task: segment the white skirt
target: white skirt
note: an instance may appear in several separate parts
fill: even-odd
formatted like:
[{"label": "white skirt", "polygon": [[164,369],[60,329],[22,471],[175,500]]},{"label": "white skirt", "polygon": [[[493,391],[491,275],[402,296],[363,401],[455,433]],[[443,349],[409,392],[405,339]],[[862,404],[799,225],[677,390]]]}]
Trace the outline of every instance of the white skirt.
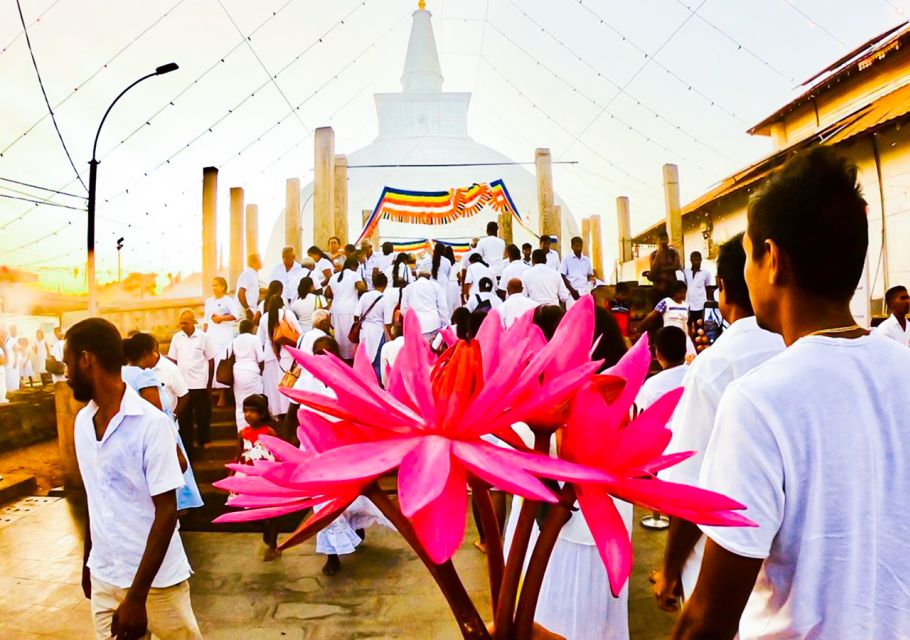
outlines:
[{"label": "white skirt", "polygon": [[354,321],[354,314],[340,314],[331,313],[331,321],[334,331],[334,338],[338,344],[341,358],[347,360],[353,359],[356,345],[350,342],[348,336]]},{"label": "white skirt", "polygon": [[450,280],[446,289],[446,296],[449,316],[450,318],[455,309],[461,306],[461,290],[456,280]]},{"label": "white skirt", "polygon": [[[393,529],[393,525],[387,520],[369,499],[360,495],[348,508],[327,527],[318,533],[316,539],[316,553],[326,554],[345,555],[354,552],[356,548],[362,541],[355,531],[359,529],[364,529],[370,526],[379,525]],[[325,505],[321,505],[315,509],[317,511]]]},{"label": "white skirt", "polygon": [[263,385],[263,392],[268,398],[269,409],[273,417],[285,414],[287,411],[290,403],[290,399],[279,391],[279,384],[285,372],[289,370],[293,363],[293,358],[289,355],[285,356],[283,351],[280,366],[278,360],[269,360],[265,362],[262,379]]},{"label": "white skirt", "polygon": [[18,391],[20,387],[20,369],[17,367],[6,366],[5,369],[6,387],[7,391]]},{"label": "white skirt", "polygon": [[375,362],[384,333],[384,328],[382,324],[374,322],[364,322],[361,329],[361,342],[365,344],[370,362]]},{"label": "white skirt", "polygon": [[[595,546],[571,542],[559,537],[554,547],[543,581],[535,617],[535,621],[554,633],[564,636],[568,640],[628,640],[628,583],[623,589],[619,597],[614,599],[610,591],[608,576]],[[505,546],[506,558],[513,539],[522,500],[515,496],[505,532]],[[618,507],[629,531],[632,525],[632,508],[626,503],[619,503]],[[539,536],[539,528],[535,522],[525,560],[525,568]],[[580,512],[575,512],[574,518],[580,517]]]},{"label": "white skirt", "polygon": [[263,393],[263,376],[258,371],[251,371],[245,368],[239,368],[235,364],[234,371],[234,381],[233,390],[236,408],[236,422],[238,431],[247,426],[243,413],[243,401],[251,395]]}]

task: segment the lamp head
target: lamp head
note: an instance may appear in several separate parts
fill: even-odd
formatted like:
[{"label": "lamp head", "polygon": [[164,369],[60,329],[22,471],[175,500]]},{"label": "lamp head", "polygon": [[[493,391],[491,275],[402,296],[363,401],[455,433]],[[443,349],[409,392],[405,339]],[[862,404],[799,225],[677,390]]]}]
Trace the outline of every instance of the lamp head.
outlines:
[{"label": "lamp head", "polygon": [[162,75],[176,70],[180,67],[176,63],[173,62],[157,67],[155,71],[156,75]]}]

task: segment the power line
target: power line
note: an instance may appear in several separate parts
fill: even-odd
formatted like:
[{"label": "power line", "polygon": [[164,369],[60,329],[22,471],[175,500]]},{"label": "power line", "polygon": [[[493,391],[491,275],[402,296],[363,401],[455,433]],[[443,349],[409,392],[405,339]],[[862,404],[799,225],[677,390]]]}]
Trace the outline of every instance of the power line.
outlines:
[{"label": "power line", "polygon": [[[42,18],[56,6],[61,0],[55,0],[52,4],[33,21],[28,25],[31,27],[40,22]],[[0,50],[0,55],[6,53],[9,48],[23,35],[24,31],[19,31],[9,43]]]},{"label": "power line", "polygon": [[818,23],[810,16],[789,0],[783,0],[783,2],[801,16],[808,20],[810,27],[819,29],[839,44],[841,48],[845,48],[847,46],[845,42],[823,26]]},{"label": "power line", "polygon": [[57,235],[61,231],[72,225],[72,221],[68,221],[66,224],[61,226],[45,235],[7,251],[7,254],[11,254],[34,245],[50,237]]},{"label": "power line", "polygon": [[[683,78],[658,60],[654,59],[652,63],[666,72],[666,74],[675,79],[688,89],[709,103],[711,107],[716,108],[737,121],[741,124],[748,126],[748,123],[742,119],[734,112],[728,109]],[[620,31],[605,19],[598,13],[592,9],[582,0],[578,0],[578,4],[598,21],[600,25],[609,30],[642,54],[646,58],[653,58],[652,54],[639,45],[625,34]]]},{"label": "power line", "polygon": [[9,178],[0,177],[0,181],[7,182],[45,191],[51,192],[59,195],[63,195],[82,199],[86,199],[86,196],[82,196],[34,184]]},{"label": "power line", "polygon": [[[28,202],[38,205],[45,206],[50,206],[62,208],[79,211],[84,211],[87,209],[72,206],[64,204],[51,202],[46,200],[40,200],[26,197],[16,196],[5,194],[0,194],[0,198],[4,198]],[[7,225],[3,225],[0,229],[5,229]]]},{"label": "power line", "polygon": [[[53,107],[57,110],[72,97],[82,88],[108,67],[115,60],[130,47],[156,26],[167,16],[186,0],[177,0],[179,1],[175,4],[150,25],[117,52],[77,86]],[[45,114],[31,125],[21,134],[0,151],[0,158],[8,151],[25,137],[49,116]],[[56,0],[52,6],[56,5],[59,0]]]},{"label": "power line", "polygon": [[645,59],[639,67],[626,81],[614,95],[601,109],[563,151],[563,154],[567,153],[579,140],[600,118],[607,109],[617,98],[638,76],[655,58],[661,51],[697,13],[707,0],[702,0],[697,8],[691,13],[671,32],[651,55]]},{"label": "power line", "polygon": [[84,188],[89,191],[74,163],[61,133],[45,89],[43,83],[34,54],[21,6],[20,0],[16,0],[19,15],[28,48],[43,96],[59,139],[71,166],[77,178]]}]

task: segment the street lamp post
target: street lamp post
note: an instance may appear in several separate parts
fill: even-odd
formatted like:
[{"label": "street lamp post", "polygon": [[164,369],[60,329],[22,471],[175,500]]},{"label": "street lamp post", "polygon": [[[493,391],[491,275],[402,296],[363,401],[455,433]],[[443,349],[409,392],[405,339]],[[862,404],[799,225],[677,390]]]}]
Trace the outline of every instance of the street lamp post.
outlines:
[{"label": "street lamp post", "polygon": [[95,215],[97,176],[97,169],[99,162],[96,158],[97,146],[102,127],[111,110],[123,95],[139,83],[149,78],[175,71],[180,67],[175,63],[170,63],[157,67],[155,71],[138,79],[131,84],[118,95],[107,109],[99,125],[94,142],[90,165],[87,226],[87,260],[88,298],[88,313],[93,316],[97,314],[97,288],[95,270]]}]

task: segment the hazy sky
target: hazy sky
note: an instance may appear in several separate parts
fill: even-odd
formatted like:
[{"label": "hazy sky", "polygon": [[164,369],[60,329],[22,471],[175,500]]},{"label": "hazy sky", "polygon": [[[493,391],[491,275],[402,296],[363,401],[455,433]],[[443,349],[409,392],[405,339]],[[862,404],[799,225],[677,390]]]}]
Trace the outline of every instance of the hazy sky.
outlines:
[{"label": "hazy sky", "polygon": [[[262,243],[283,206],[285,178],[312,179],[312,128],[333,125],[339,154],[370,144],[377,133],[373,92],[397,91],[415,0],[158,0],[21,0],[38,64],[63,135],[86,184],[93,137],[104,108],[129,82],[173,60],[181,70],[148,80],[131,91],[110,115],[99,142],[98,278],[110,279],[116,267],[115,239],[125,237],[124,269],[192,272],[200,269],[200,169],[209,165],[219,166],[219,202],[226,260],[228,187],[245,186],[247,202],[259,203]],[[555,188],[578,217],[600,212],[605,222],[605,264],[615,259],[615,197],[630,196],[634,232],[662,217],[661,164],[679,164],[683,201],[690,201],[721,178],[771,151],[769,139],[749,137],[744,131],[801,91],[797,85],[861,42],[902,21],[906,0],[429,0],[447,91],[472,91],[469,128],[473,138],[519,161],[532,160],[535,147],[550,147],[554,160],[574,160],[579,165],[554,167]],[[55,134],[30,60],[14,0],[0,2],[0,177],[30,182],[75,194],[84,194]],[[0,198],[0,262],[48,274],[84,265],[85,212]],[[42,192],[0,181],[2,196],[31,197]],[[83,207],[81,200],[56,195],[53,201]]]}]

